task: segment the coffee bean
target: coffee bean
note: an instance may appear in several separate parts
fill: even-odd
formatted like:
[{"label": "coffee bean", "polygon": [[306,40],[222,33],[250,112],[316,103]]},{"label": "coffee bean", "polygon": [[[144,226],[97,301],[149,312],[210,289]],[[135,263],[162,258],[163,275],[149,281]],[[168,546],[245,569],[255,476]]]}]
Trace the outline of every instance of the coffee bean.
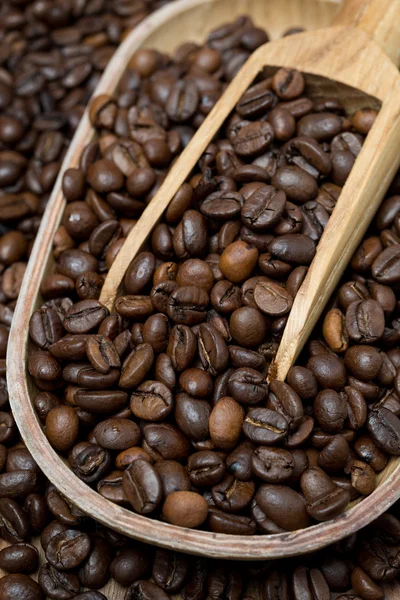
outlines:
[{"label": "coffee bean", "polygon": [[300,485],[306,501],[307,511],[312,518],[318,521],[325,521],[335,517],[342,512],[347,505],[350,499],[350,493],[336,486],[332,480],[319,468],[308,468],[301,477]]},{"label": "coffee bean", "polygon": [[1,550],[0,555],[0,567],[9,573],[32,573],[37,569],[38,563],[38,551],[34,546],[24,543],[17,544],[13,544]]},{"label": "coffee bean", "polygon": [[46,550],[46,558],[54,568],[61,571],[73,569],[86,559],[90,551],[90,538],[84,533],[72,529],[60,533],[51,538]]},{"label": "coffee bean", "polygon": [[392,455],[398,455],[400,452],[400,420],[390,411],[383,407],[375,409],[368,414],[367,424],[367,428],[373,440],[377,445],[378,447]]},{"label": "coffee bean", "polygon": [[170,494],[165,501],[163,507],[163,514],[166,520],[172,524],[190,528],[194,528],[199,526],[206,520],[208,512],[208,503],[204,498],[195,492],[187,491],[178,491]]},{"label": "coffee bean", "polygon": [[254,289],[254,300],[258,308],[268,316],[277,317],[283,316],[289,312],[293,303],[293,299],[289,293],[280,285],[271,281],[272,282],[258,282]]},{"label": "coffee bean", "polygon": [[126,596],[126,600],[133,600],[139,597],[144,599],[142,600],[169,600],[169,595],[163,590],[151,581],[138,580],[130,586],[127,590]]},{"label": "coffee bean", "polygon": [[159,421],[164,420],[173,408],[173,396],[169,388],[161,382],[155,381],[146,381],[138,387],[136,391],[131,394],[130,405],[132,412],[137,418],[149,421]]},{"label": "coffee bean", "polygon": [[124,471],[123,478],[123,488],[134,510],[140,514],[148,514],[154,511],[160,503],[162,499],[162,485],[160,477],[152,465],[146,461],[142,460],[136,460]]},{"label": "coffee bean", "polygon": [[256,408],[250,410],[244,420],[243,425],[243,433],[254,443],[264,445],[272,445],[284,439],[288,431],[288,423],[286,419],[276,411],[264,408]]},{"label": "coffee bean", "polygon": [[73,445],[77,437],[79,429],[79,419],[77,414],[73,407],[63,405],[59,405],[50,410],[46,418],[46,434],[51,445],[56,449],[62,452],[70,449]]},{"label": "coffee bean", "polygon": [[12,574],[2,577],[0,584],[0,594],[5,598],[23,598],[27,600],[42,600],[45,596],[37,583],[27,575],[19,574]]}]

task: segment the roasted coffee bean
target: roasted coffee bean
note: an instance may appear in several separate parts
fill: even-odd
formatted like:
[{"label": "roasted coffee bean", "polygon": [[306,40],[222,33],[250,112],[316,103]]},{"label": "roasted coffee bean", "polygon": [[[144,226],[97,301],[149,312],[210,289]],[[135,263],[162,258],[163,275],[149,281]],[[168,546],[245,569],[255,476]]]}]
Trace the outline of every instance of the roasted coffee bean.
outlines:
[{"label": "roasted coffee bean", "polygon": [[185,393],[179,393],[175,399],[175,410],[174,414],[176,422],[180,430],[191,440],[198,442],[207,439],[209,432],[209,420],[212,408],[206,400],[197,399],[192,397]]},{"label": "roasted coffee bean", "polygon": [[193,286],[186,286],[173,291],[169,298],[167,311],[169,316],[175,324],[193,325],[200,323],[206,319],[206,309],[209,302],[209,297],[207,293],[200,288]]},{"label": "roasted coffee bean", "polygon": [[263,445],[272,445],[284,439],[287,435],[289,426],[287,421],[282,415],[275,411],[265,408],[254,408],[249,411],[243,422],[243,432],[253,443]]},{"label": "roasted coffee bean", "polygon": [[348,411],[346,402],[342,395],[331,389],[325,389],[318,394],[314,402],[314,411],[315,417],[323,430],[332,433],[337,433],[342,430],[344,423],[348,416]]},{"label": "roasted coffee bean", "polygon": [[162,481],[164,496],[168,496],[171,493],[178,491],[190,491],[190,480],[186,470],[181,464],[176,461],[163,461],[155,464],[155,467]]},{"label": "roasted coffee bean", "polygon": [[255,485],[253,481],[244,481],[236,480],[233,475],[227,474],[220,482],[213,486],[211,492],[215,505],[222,510],[229,513],[231,512],[235,513],[240,511],[250,504],[255,490]]},{"label": "roasted coffee bean", "polygon": [[286,383],[276,380],[271,381],[267,404],[267,408],[274,410],[283,415],[288,422],[290,430],[296,430],[300,424],[303,418],[304,412],[300,398],[294,390],[288,385]]},{"label": "roasted coffee bean", "polygon": [[112,552],[107,542],[101,536],[95,536],[91,541],[91,549],[89,554],[85,561],[80,566],[78,572],[78,577],[82,585],[89,588],[99,588],[107,583],[110,577],[110,573],[109,569],[112,558]]},{"label": "roasted coffee bean", "polygon": [[282,530],[287,531],[292,531],[303,527],[307,527],[309,520],[306,509],[305,503],[301,495],[290,488],[286,486],[262,484],[256,494],[255,499],[257,503],[266,516],[277,526]]},{"label": "roasted coffee bean", "polygon": [[79,302],[69,309],[63,321],[63,325],[68,332],[74,334],[80,334],[87,333],[97,327],[108,314],[107,309],[96,300],[89,299]]},{"label": "roasted coffee bean", "polygon": [[196,487],[208,487],[214,485],[220,481],[225,472],[225,468],[224,463],[220,456],[215,452],[204,450],[191,455],[188,461],[188,469],[190,480]]},{"label": "roasted coffee bean", "polygon": [[166,520],[174,525],[178,525],[183,527],[192,528],[198,527],[206,520],[208,512],[208,504],[205,498],[195,492],[187,491],[177,491],[169,494],[163,505],[163,515]]},{"label": "roasted coffee bean", "polygon": [[73,445],[77,437],[79,429],[79,418],[74,408],[64,405],[59,405],[51,409],[47,415],[46,420],[46,434],[49,441],[53,447],[62,452],[70,449]]},{"label": "roasted coffee bean", "polygon": [[110,567],[110,571],[113,578],[121,585],[128,586],[149,574],[151,567],[151,557],[148,547],[140,544],[138,544],[133,547],[124,549],[112,560]]},{"label": "roasted coffee bean", "polygon": [[38,565],[39,557],[37,549],[32,545],[24,543],[19,543],[17,544],[13,544],[5,548],[0,551],[0,568],[10,573],[31,573],[36,571]]},{"label": "roasted coffee bean", "polygon": [[101,447],[112,450],[123,450],[136,445],[140,439],[140,431],[138,425],[132,421],[127,419],[111,418],[101,422],[94,428],[94,436],[97,442]]},{"label": "roasted coffee bean", "polygon": [[185,461],[189,454],[189,443],[186,437],[182,434],[178,428],[167,423],[154,424],[148,423],[142,427],[144,437],[146,444],[145,448],[150,454],[158,459]]},{"label": "roasted coffee bean", "polygon": [[240,515],[228,514],[218,509],[212,507],[209,510],[208,518],[207,522],[210,529],[216,533],[220,533],[238,535],[254,535],[256,528],[256,522],[249,517]]},{"label": "roasted coffee bean", "polygon": [[390,411],[383,407],[372,410],[368,416],[367,423],[368,430],[373,440],[379,448],[392,455],[400,455],[400,419]]},{"label": "roasted coffee bean", "polygon": [[110,470],[111,464],[111,457],[108,451],[94,444],[90,444],[74,457],[72,466],[75,474],[83,481],[90,484],[96,482],[104,476]]},{"label": "roasted coffee bean", "polygon": [[264,481],[278,484],[284,482],[291,477],[295,464],[294,460],[291,454],[286,450],[278,448],[272,448],[261,446],[254,451],[251,459],[252,469],[255,475]]},{"label": "roasted coffee bean", "polygon": [[164,420],[173,408],[173,396],[169,388],[161,382],[153,381],[146,381],[138,387],[136,391],[131,394],[130,405],[132,412],[137,418],[149,421],[159,421]]},{"label": "roasted coffee bean", "polygon": [[49,563],[45,563],[40,569],[38,579],[41,588],[49,598],[58,598],[67,600],[73,594],[74,596],[78,594],[80,590],[80,585],[78,577],[74,573],[63,572],[56,569]]},{"label": "roasted coffee bean", "polygon": [[228,381],[228,389],[231,396],[239,403],[249,405],[259,404],[266,399],[268,387],[261,373],[248,367],[244,367],[235,370],[230,377]]},{"label": "roasted coffee bean", "polygon": [[136,460],[124,471],[123,478],[123,488],[134,510],[140,514],[148,514],[154,511],[161,502],[163,492],[161,479],[154,467],[146,461],[142,460]]},{"label": "roasted coffee bean", "polygon": [[264,313],[272,317],[280,317],[286,315],[290,310],[293,303],[293,299],[289,293],[280,285],[272,281],[270,282],[261,282],[257,283],[254,289],[254,300],[258,308]]},{"label": "roasted coffee bean", "polygon": [[211,439],[217,448],[224,450],[230,450],[234,448],[240,437],[245,414],[243,409],[232,397],[226,396],[218,400],[211,413],[209,419],[209,429]]},{"label": "roasted coffee bean", "polygon": [[299,566],[294,570],[293,577],[293,592],[295,600],[299,600],[304,597],[307,596],[315,598],[328,598],[330,595],[330,591],[324,575],[319,569],[313,568],[308,569],[307,567]]},{"label": "roasted coffee bean", "polygon": [[350,493],[338,487],[320,468],[309,468],[303,474],[300,481],[301,489],[305,497],[308,514],[314,519],[318,521],[325,521],[335,517],[342,512],[347,505],[350,499]]},{"label": "roasted coffee bean", "polygon": [[120,358],[111,340],[110,339],[100,335],[92,335],[87,337],[86,342],[86,354],[93,367],[98,371],[105,374],[109,372],[111,368],[120,366]]},{"label": "roasted coffee bean", "polygon": [[86,559],[90,551],[91,542],[89,538],[85,533],[72,529],[60,533],[51,538],[46,550],[46,558],[53,567],[61,571],[73,569]]},{"label": "roasted coffee bean", "polygon": [[119,382],[120,387],[127,389],[134,388],[142,382],[151,368],[154,360],[154,352],[151,345],[147,343],[143,343],[138,345],[127,357],[122,365],[121,376]]},{"label": "roasted coffee bean", "polygon": [[141,580],[137,580],[127,589],[126,596],[126,600],[134,600],[137,598],[141,598],[144,600],[169,600],[170,596],[161,588],[154,583],[150,581]]},{"label": "roasted coffee bean", "polygon": [[43,600],[44,595],[37,582],[36,582],[28,576],[23,574],[13,574],[9,575],[3,576],[0,582],[0,594],[4,599],[13,598],[22,598],[28,600]]}]

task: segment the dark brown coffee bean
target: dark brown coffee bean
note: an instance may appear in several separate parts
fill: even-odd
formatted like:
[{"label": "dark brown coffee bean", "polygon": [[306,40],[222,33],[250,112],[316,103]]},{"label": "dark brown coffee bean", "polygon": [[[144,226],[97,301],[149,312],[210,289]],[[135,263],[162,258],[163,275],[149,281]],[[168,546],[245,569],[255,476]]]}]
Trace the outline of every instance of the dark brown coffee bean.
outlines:
[{"label": "dark brown coffee bean", "polygon": [[162,458],[169,460],[185,461],[189,454],[189,443],[186,437],[182,434],[178,428],[172,425],[165,423],[156,424],[148,423],[143,426],[143,435],[146,442],[145,448],[153,456],[158,459]]},{"label": "dark brown coffee bean", "polygon": [[211,507],[209,511],[207,523],[210,530],[216,533],[220,533],[238,535],[254,535],[256,528],[256,523],[249,517],[240,515],[228,514],[216,508]]},{"label": "dark brown coffee bean", "polygon": [[177,325],[172,328],[168,345],[167,352],[171,359],[172,365],[179,372],[184,370],[189,367],[193,360],[197,350],[196,343],[196,339],[193,333],[189,327],[185,325]]},{"label": "dark brown coffee bean", "polygon": [[32,579],[27,575],[21,574],[12,574],[3,576],[0,582],[0,594],[5,599],[18,598],[22,598],[25,600],[43,600],[44,595],[37,582]]},{"label": "dark brown coffee bean", "polygon": [[270,448],[261,446],[254,451],[251,461],[254,474],[261,479],[269,483],[281,483],[290,478],[295,465],[292,455],[286,450],[278,448]]},{"label": "dark brown coffee bean", "polygon": [[209,295],[203,290],[194,286],[187,286],[179,288],[172,292],[169,298],[167,311],[169,316],[176,324],[193,325],[200,323],[206,319],[206,309],[209,302]]},{"label": "dark brown coffee bean", "polygon": [[305,503],[301,495],[287,486],[273,485],[268,485],[264,484],[259,488],[255,498],[257,503],[268,518],[283,531],[292,531],[303,527],[307,527],[309,523],[309,518],[306,509]]},{"label": "dark brown coffee bean", "polygon": [[209,432],[209,428],[208,423],[211,411],[211,407],[207,401],[193,398],[186,393],[181,393],[176,396],[175,401],[176,405],[174,414],[177,425],[188,438],[194,441],[201,441],[207,439]]},{"label": "dark brown coffee bean", "polygon": [[218,400],[211,413],[209,420],[209,429],[211,438],[216,447],[225,450],[230,450],[234,448],[240,437],[244,418],[244,410],[233,398],[226,396]]},{"label": "dark brown coffee bean", "polygon": [[228,390],[231,396],[238,402],[242,404],[251,405],[259,404],[265,400],[267,395],[268,387],[262,375],[257,371],[249,367],[245,367],[234,370],[228,381]]},{"label": "dark brown coffee bean", "polygon": [[271,281],[269,282],[258,282],[254,289],[254,300],[258,308],[268,316],[277,317],[283,316],[289,312],[293,303],[293,299],[287,291],[282,286],[277,283]]},{"label": "dark brown coffee bean", "polygon": [[32,545],[24,543],[17,544],[13,544],[0,551],[0,568],[10,573],[32,573],[37,569],[39,557],[37,549]]},{"label": "dark brown coffee bean", "polygon": [[188,461],[188,469],[190,480],[196,487],[206,487],[213,486],[221,480],[225,473],[225,467],[222,458],[215,452],[204,450],[191,455]]},{"label": "dark brown coffee bean", "polygon": [[188,557],[182,554],[162,549],[158,549],[155,554],[152,570],[152,575],[154,582],[168,593],[177,593],[182,589],[183,585],[189,574],[189,564]]},{"label": "dark brown coffee bean", "polygon": [[303,566],[299,566],[294,570],[293,577],[293,592],[295,600],[300,600],[300,599],[308,596],[311,598],[320,599],[329,598],[330,592],[327,582],[323,574],[319,569],[313,568],[309,569]]},{"label": "dark brown coffee bean", "polygon": [[49,543],[46,550],[46,558],[56,569],[61,571],[73,569],[86,559],[90,551],[90,539],[85,533],[71,529],[60,533],[52,538]]},{"label": "dark brown coffee bean", "polygon": [[345,365],[353,376],[364,381],[369,381],[374,379],[378,374],[383,362],[383,356],[376,347],[364,345],[351,346],[346,352],[345,357]]},{"label": "dark brown coffee bean", "polygon": [[173,397],[172,393],[168,387],[162,383],[157,381],[145,381],[132,393],[130,401],[130,407],[135,417],[148,421],[159,421],[164,420],[173,409]]},{"label": "dark brown coffee bean", "polygon": [[276,411],[264,408],[256,408],[250,410],[244,420],[243,425],[243,432],[253,443],[263,445],[273,445],[285,438],[288,432],[288,423],[286,419]]},{"label": "dark brown coffee bean", "polygon": [[275,188],[283,191],[289,200],[301,204],[310,200],[311,200],[317,196],[318,190],[317,184],[314,178],[302,169],[296,166],[285,166],[278,169],[272,179],[272,184]]},{"label": "dark brown coffee bean", "polygon": [[344,423],[348,416],[348,411],[345,399],[337,391],[330,389],[325,389],[320,392],[315,399],[314,404],[314,415],[322,429],[330,433],[337,433],[342,430]]},{"label": "dark brown coffee bean", "polygon": [[255,485],[254,481],[241,481],[236,479],[233,475],[227,474],[220,482],[213,486],[211,493],[216,506],[220,509],[230,513],[234,513],[239,512],[249,505],[253,497],[255,490]]},{"label": "dark brown coffee bean", "polygon": [[301,489],[305,497],[307,507],[307,511],[312,518],[318,521],[325,521],[335,517],[343,511],[347,505],[350,499],[350,493],[336,486],[332,480],[319,468],[309,468],[303,474],[300,481]]},{"label": "dark brown coffee bean", "polygon": [[264,341],[268,326],[266,320],[257,308],[247,306],[236,309],[231,315],[229,324],[232,337],[237,343],[247,348],[257,346]]},{"label": "dark brown coffee bean", "polygon": [[112,418],[99,422],[94,429],[94,436],[97,442],[101,447],[112,450],[123,450],[136,445],[140,439],[140,431],[138,425],[132,421],[125,419]]},{"label": "dark brown coffee bean", "polygon": [[160,503],[162,499],[162,483],[160,477],[154,467],[146,461],[142,460],[136,460],[124,471],[123,478],[123,488],[134,510],[140,514],[148,514],[154,511]]},{"label": "dark brown coffee bean", "polygon": [[149,574],[151,567],[151,558],[147,546],[141,545],[140,543],[134,546],[136,547],[122,549],[120,553],[112,560],[110,567],[110,571],[113,578],[120,584],[126,586],[130,585],[134,582]]},{"label": "dark brown coffee bean", "polygon": [[270,388],[268,397],[267,408],[277,411],[284,416],[288,423],[291,431],[295,430],[299,427],[304,415],[303,407],[299,396],[289,385],[284,382],[275,380],[270,382]]},{"label": "dark brown coffee bean", "polygon": [[310,358],[307,364],[307,368],[312,372],[320,388],[329,388],[340,391],[346,383],[346,372],[342,361],[334,355],[325,353],[326,354],[319,354]]},{"label": "dark brown coffee bean", "polygon": [[122,364],[121,375],[119,382],[120,387],[125,389],[134,388],[142,382],[151,368],[154,360],[154,353],[151,345],[147,343],[143,343],[138,345],[136,349],[131,352]]},{"label": "dark brown coffee bean", "polygon": [[105,374],[109,372],[111,368],[115,368],[120,366],[120,359],[113,343],[109,338],[99,335],[91,335],[86,338],[86,354],[93,367],[99,372]]},{"label": "dark brown coffee bean", "polygon": [[170,596],[163,590],[151,581],[137,580],[128,589],[126,593],[126,600],[134,600],[138,598],[145,600],[170,600]]},{"label": "dark brown coffee bean", "polygon": [[79,418],[74,408],[64,405],[59,405],[50,410],[46,418],[46,435],[51,445],[56,449],[61,452],[68,450],[73,446],[78,435],[79,427]]},{"label": "dark brown coffee bean", "polygon": [[396,455],[400,454],[400,419],[390,411],[383,407],[372,410],[370,413],[367,420],[367,428],[373,440],[377,445],[378,447],[392,455]]},{"label": "dark brown coffee bean", "polygon": [[38,580],[41,588],[48,597],[53,598],[59,598],[63,600],[68,600],[72,594],[75,595],[79,593],[80,589],[80,584],[78,578],[75,574],[66,572],[59,571],[53,567],[50,563],[45,563],[39,570]]},{"label": "dark brown coffee bean", "polygon": [[108,314],[108,310],[96,300],[84,300],[77,303],[71,307],[64,318],[63,325],[68,332],[74,334],[79,334],[86,333],[97,327]]}]

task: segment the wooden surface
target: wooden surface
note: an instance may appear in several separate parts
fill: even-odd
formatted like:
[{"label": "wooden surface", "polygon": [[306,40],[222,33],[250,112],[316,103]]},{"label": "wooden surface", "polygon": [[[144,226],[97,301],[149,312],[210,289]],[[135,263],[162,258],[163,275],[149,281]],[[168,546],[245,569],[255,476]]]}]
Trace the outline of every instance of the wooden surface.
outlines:
[{"label": "wooden surface", "polygon": [[[45,273],[54,269],[51,254],[53,236],[60,222],[65,203],[61,191],[62,174],[65,169],[77,165],[83,146],[91,140],[93,135],[86,112],[68,152],[40,228],[20,294],[10,335],[7,368],[11,404],[17,424],[30,451],[46,475],[62,493],[93,518],[127,535],[162,546],[212,557],[250,560],[271,557],[275,558],[309,552],[341,538],[362,527],[390,506],[397,497],[400,466],[393,459],[383,474],[384,484],[358,506],[350,509],[334,521],[285,535],[247,537],[230,536],[179,528],[143,517],[107,501],[75,477],[48,443],[37,419],[31,400],[35,391],[31,381],[26,375],[26,358],[28,350],[28,326],[30,315],[41,302],[39,287]],[[179,0],[150,17],[131,34],[120,47],[101,81],[97,93],[111,92],[115,89],[122,73],[121,54],[126,62],[137,48],[144,45],[170,51],[182,42],[191,39],[201,41],[210,29],[245,12],[254,14],[256,25],[265,26],[275,39],[289,26],[302,25],[311,28],[327,25],[337,11],[337,3],[311,0],[246,0],[205,0]],[[393,91],[397,72],[376,45],[368,42],[365,34],[338,29],[291,39],[292,53],[290,57],[284,40],[276,42],[255,56],[249,64],[255,77],[257,61],[272,64],[306,65],[309,73],[320,73],[321,69],[342,82],[353,85],[378,98]],[[388,109],[381,112],[382,133],[375,127],[376,149],[383,144],[384,135],[393,136],[398,132],[398,116]],[[329,65],[324,62],[327,52],[346,44],[346,61],[330,58]],[[247,73],[247,81],[236,80],[235,85],[244,90],[252,79]],[[309,77],[316,94],[326,88]],[[359,94],[351,93],[348,102],[359,102]],[[135,234],[143,236],[143,229],[135,228]],[[309,49],[312,45],[314,58],[311,63]],[[373,181],[370,190],[379,185]],[[294,51],[298,60],[293,64]],[[360,179],[360,169],[354,169]],[[390,176],[386,173],[385,185]]]}]

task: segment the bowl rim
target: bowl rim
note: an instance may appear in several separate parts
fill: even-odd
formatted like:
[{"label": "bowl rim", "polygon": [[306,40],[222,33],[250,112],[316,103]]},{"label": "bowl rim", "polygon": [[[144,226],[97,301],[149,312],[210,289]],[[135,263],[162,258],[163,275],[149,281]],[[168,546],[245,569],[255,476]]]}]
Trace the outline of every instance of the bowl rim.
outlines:
[{"label": "bowl rim", "polygon": [[[32,404],[25,398],[30,398],[28,380],[25,376],[28,344],[29,319],[34,309],[34,301],[30,301],[30,310],[26,310],[26,297],[36,300],[39,289],[42,265],[46,265],[52,248],[52,236],[62,218],[64,203],[61,191],[62,179],[66,166],[70,167],[79,150],[74,141],[91,128],[87,107],[74,138],[69,147],[42,220],[29,261],[11,326],[7,357],[7,376],[12,413],[27,447],[46,476],[64,496],[87,515],[108,527],[138,540],[174,550],[216,558],[250,560],[287,557],[312,552],[354,533],[367,525],[390,507],[400,496],[400,463],[387,467],[390,471],[384,482],[372,494],[331,521],[313,525],[305,529],[278,534],[267,534],[248,536],[216,533],[194,529],[187,529],[139,515],[104,498],[78,478],[49,444]],[[138,47],[161,25],[185,11],[211,0],[177,0],[172,4],[165,6],[148,17],[124,40],[115,53],[102,77],[97,91],[107,90],[111,81],[119,80],[120,73],[117,67],[120,56]],[[334,4],[341,0],[318,0]]]}]

